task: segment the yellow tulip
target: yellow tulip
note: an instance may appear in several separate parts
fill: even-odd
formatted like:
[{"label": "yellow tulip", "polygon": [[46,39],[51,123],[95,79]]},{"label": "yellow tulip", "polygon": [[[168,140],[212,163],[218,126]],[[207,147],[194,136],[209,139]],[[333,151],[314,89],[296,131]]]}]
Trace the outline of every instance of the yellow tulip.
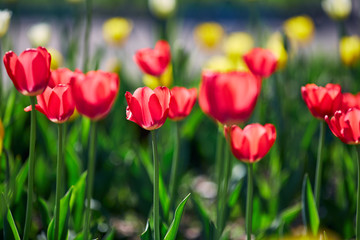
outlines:
[{"label": "yellow tulip", "polygon": [[247,33],[243,32],[234,32],[229,35],[225,40],[223,46],[223,48],[228,57],[232,59],[238,59],[251,50],[254,46],[254,41],[251,35]]},{"label": "yellow tulip", "polygon": [[149,0],[148,2],[149,8],[152,14],[157,17],[160,18],[167,18],[172,15],[176,7],[176,0]]},{"label": "yellow tulip", "polygon": [[284,31],[288,38],[296,43],[305,44],[311,41],[313,37],[315,29],[315,27],[313,21],[309,16],[303,15],[304,16],[299,16],[293,17],[289,19],[284,22]]},{"label": "yellow tulip", "polygon": [[4,9],[6,10],[0,10],[0,38],[4,36],[7,33],[10,21],[10,20],[12,13],[11,11]]},{"label": "yellow tulip", "polygon": [[346,36],[341,39],[339,45],[340,56],[343,63],[348,66],[352,66],[356,64],[359,61],[360,57],[360,38],[357,36]]},{"label": "yellow tulip", "polygon": [[347,18],[351,12],[352,8],[352,4],[351,0],[323,0],[322,2],[322,6],[323,10],[327,13],[328,16],[335,20],[342,20]]},{"label": "yellow tulip", "polygon": [[277,57],[278,61],[277,65],[277,69],[283,69],[285,66],[287,62],[288,56],[287,52],[284,46],[283,39],[280,32],[276,32],[272,34],[268,40],[266,47],[268,49]]},{"label": "yellow tulip", "polygon": [[27,34],[31,44],[34,47],[42,46],[45,47],[47,46],[50,40],[51,36],[51,26],[47,23],[41,23],[33,25],[28,31]]},{"label": "yellow tulip", "polygon": [[103,25],[103,36],[106,42],[111,45],[120,46],[126,41],[132,30],[132,22],[124,18],[116,17],[107,20]]},{"label": "yellow tulip", "polygon": [[143,80],[144,84],[152,89],[154,89],[159,86],[164,86],[169,87],[171,86],[173,81],[173,77],[172,75],[173,73],[172,66],[173,65],[169,64],[165,71],[161,76],[157,77],[151,75],[145,74],[143,76]]},{"label": "yellow tulip", "polygon": [[224,31],[223,27],[219,24],[214,22],[207,22],[199,25],[194,29],[194,37],[197,42],[203,47],[210,50],[217,48],[223,39],[224,35]]},{"label": "yellow tulip", "polygon": [[207,69],[215,71],[223,72],[227,72],[236,70],[236,66],[233,61],[232,61],[228,58],[225,56],[212,56],[205,64],[204,70],[205,69]]},{"label": "yellow tulip", "polygon": [[54,70],[58,68],[63,66],[63,57],[61,53],[57,50],[53,48],[49,48],[47,49],[51,56],[51,64],[50,66],[51,70]]}]

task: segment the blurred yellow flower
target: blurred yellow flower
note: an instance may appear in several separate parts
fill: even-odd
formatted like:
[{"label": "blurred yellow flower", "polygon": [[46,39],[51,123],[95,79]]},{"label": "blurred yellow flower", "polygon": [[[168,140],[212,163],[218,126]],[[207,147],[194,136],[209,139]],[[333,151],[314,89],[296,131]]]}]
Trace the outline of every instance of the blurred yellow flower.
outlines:
[{"label": "blurred yellow flower", "polygon": [[335,20],[342,20],[347,18],[351,12],[352,8],[352,4],[351,0],[323,0],[322,2],[322,6],[323,10],[327,13],[328,16]]},{"label": "blurred yellow flower", "polygon": [[286,49],[285,49],[282,36],[280,32],[274,32],[270,37],[267,42],[266,48],[268,49],[277,57],[278,61],[277,65],[277,69],[283,69],[286,65],[288,57],[288,55]]},{"label": "blurred yellow flower", "polygon": [[51,64],[50,66],[51,70],[54,70],[58,68],[63,66],[63,57],[61,53],[57,50],[53,48],[47,48],[47,49],[51,56]]},{"label": "blurred yellow flower", "polygon": [[227,72],[236,70],[236,66],[233,61],[232,61],[228,58],[225,56],[212,56],[205,64],[204,69],[207,69],[220,72]]},{"label": "blurred yellow flower", "polygon": [[27,35],[32,46],[35,47],[41,46],[46,47],[48,44],[50,40],[51,36],[51,27],[49,24],[45,23],[40,23],[34,25],[28,30]]},{"label": "blurred yellow flower", "polygon": [[3,145],[4,137],[5,131],[4,133],[4,128],[2,120],[0,118],[0,156],[2,155]]},{"label": "blurred yellow flower", "polygon": [[314,34],[315,28],[313,21],[309,16],[303,15],[304,16],[299,16],[293,17],[285,21],[283,26],[284,28],[285,33],[289,39],[297,43],[304,44],[309,43],[312,39]]},{"label": "blurred yellow flower", "polygon": [[151,75],[145,74],[143,76],[143,80],[144,84],[152,89],[154,89],[159,86],[164,86],[169,87],[172,85],[173,79],[173,73],[172,66],[173,65],[169,64],[165,71],[161,76],[157,77]]},{"label": "blurred yellow flower", "polygon": [[223,48],[228,57],[232,59],[236,59],[240,58],[254,47],[254,41],[251,35],[247,33],[243,32],[234,32],[229,35],[225,40],[223,46]]},{"label": "blurred yellow flower", "polygon": [[124,18],[119,17],[115,17],[107,20],[103,25],[103,36],[106,42],[111,45],[120,46],[126,41],[132,30],[132,22]]},{"label": "blurred yellow flower", "polygon": [[339,45],[340,56],[343,63],[348,66],[352,66],[356,64],[359,61],[360,57],[360,38],[357,36],[346,36],[341,39]]},{"label": "blurred yellow flower", "polygon": [[176,0],[148,0],[149,9],[153,15],[159,18],[167,18],[172,15],[176,7]]},{"label": "blurred yellow flower", "polygon": [[4,36],[7,33],[9,25],[12,12],[6,9],[4,10],[0,10],[0,38]]},{"label": "blurred yellow flower", "polygon": [[205,22],[207,23],[198,24],[194,30],[194,37],[197,42],[203,47],[206,49],[213,49],[217,48],[223,39],[224,35],[224,31],[223,27],[219,24],[214,22]]}]

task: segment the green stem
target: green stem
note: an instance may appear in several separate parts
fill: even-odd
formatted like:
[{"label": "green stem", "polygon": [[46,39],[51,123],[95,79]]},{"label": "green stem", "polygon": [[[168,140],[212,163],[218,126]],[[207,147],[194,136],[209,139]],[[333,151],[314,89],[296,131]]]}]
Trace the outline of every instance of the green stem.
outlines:
[{"label": "green stem", "polygon": [[217,225],[217,232],[216,239],[220,238],[221,232],[220,233],[221,210],[220,206],[221,202],[221,186],[222,184],[224,164],[223,165],[222,159],[224,151],[224,142],[223,129],[222,125],[219,125],[218,132],[217,140],[216,153],[216,167],[217,187],[217,219],[216,217]]},{"label": "green stem", "polygon": [[358,144],[356,147],[357,152],[358,168],[357,176],[358,180],[357,193],[357,202],[356,219],[356,240],[359,240],[360,238],[360,212],[359,214],[360,208],[360,147]]},{"label": "green stem", "polygon": [[32,216],[32,210],[33,194],[34,176],[35,156],[35,152],[36,130],[36,112],[35,107],[36,97],[31,95],[30,99],[32,108],[31,115],[30,137],[29,154],[29,162],[28,183],[28,187],[27,204],[26,213],[25,224],[24,235],[23,240],[27,240],[29,238],[29,234],[31,229],[32,220],[31,222]]},{"label": "green stem", "polygon": [[86,0],[85,6],[86,8],[86,19],[84,43],[83,54],[83,71],[85,74],[88,70],[89,51],[89,42],[91,26],[92,18],[92,0]]},{"label": "green stem", "polygon": [[253,163],[248,163],[248,172],[247,189],[247,193],[246,212],[246,226],[247,240],[251,240],[252,224],[252,214],[253,188]]},{"label": "green stem", "polygon": [[224,229],[226,224],[225,215],[227,211],[227,202],[228,188],[228,184],[231,173],[231,166],[229,150],[228,146],[226,145],[224,149],[224,157],[223,176],[224,176],[221,182],[221,186],[219,194],[219,202],[218,207],[219,211],[218,220],[217,227],[218,225],[218,239],[220,239],[220,237]]},{"label": "green stem", "polygon": [[96,148],[95,144],[96,140],[96,122],[92,121],[91,123],[90,130],[89,150],[88,163],[88,167],[87,186],[86,207],[85,213],[84,240],[88,240],[89,238],[89,233],[91,216],[91,212],[90,205],[92,196],[94,179],[95,169],[95,162]]},{"label": "green stem", "polygon": [[314,192],[315,197],[316,205],[319,210],[320,195],[321,187],[322,163],[321,159],[324,139],[325,129],[325,123],[326,122],[322,121],[320,123],[320,129],[318,146],[317,159],[316,169],[315,184],[315,194]]},{"label": "green stem", "polygon": [[153,197],[153,204],[154,218],[154,222],[155,240],[160,240],[160,231],[159,210],[159,163],[157,147],[156,136],[156,132],[154,129],[152,132],[151,130],[152,142],[153,155],[154,175],[154,181],[153,192],[154,190]]},{"label": "green stem", "polygon": [[58,124],[58,145],[57,166],[56,187],[56,192],[55,213],[55,222],[54,239],[57,240],[59,239],[59,229],[60,209],[60,201],[62,194],[63,186],[62,182],[63,168],[63,124]]},{"label": "green stem", "polygon": [[[170,203],[169,201],[170,208],[172,208],[174,203],[175,196],[176,190],[175,192],[176,188],[177,180],[176,182],[178,169],[179,162],[179,158],[180,140],[180,125],[179,121],[176,121],[175,124],[175,143],[173,157],[171,173],[170,178],[170,185],[169,189],[170,195]],[[168,217],[167,215],[165,219],[169,218]]]}]

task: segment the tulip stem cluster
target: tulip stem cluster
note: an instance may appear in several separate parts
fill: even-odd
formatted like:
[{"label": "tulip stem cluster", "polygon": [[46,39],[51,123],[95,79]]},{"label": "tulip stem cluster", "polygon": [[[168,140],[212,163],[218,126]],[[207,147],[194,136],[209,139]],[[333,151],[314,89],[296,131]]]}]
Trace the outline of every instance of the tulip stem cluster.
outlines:
[{"label": "tulip stem cluster", "polygon": [[87,185],[86,206],[85,218],[84,235],[84,239],[89,239],[90,222],[91,218],[91,200],[92,196],[94,179],[95,169],[95,164],[96,146],[95,141],[96,143],[96,122],[92,121],[91,123],[90,130],[89,150],[88,163],[88,170]]},{"label": "tulip stem cluster", "polygon": [[356,240],[359,240],[360,238],[360,212],[359,214],[360,208],[360,145],[357,145],[356,148],[357,152],[358,168],[357,176],[358,180],[357,193],[357,202],[356,219]]},{"label": "tulip stem cluster", "polygon": [[253,192],[253,165],[252,163],[248,163],[248,170],[247,189],[247,193],[246,212],[246,226],[247,240],[251,240],[252,224],[252,214],[253,208],[252,210]]},{"label": "tulip stem cluster", "polygon": [[152,141],[153,156],[154,174],[154,181],[153,191],[154,189],[153,198],[153,202],[154,220],[154,224],[155,240],[160,240],[160,229],[159,208],[159,163],[157,147],[156,134],[156,130],[152,130],[154,131],[151,131]]},{"label": "tulip stem cluster", "polygon": [[35,108],[36,98],[35,96],[31,96],[30,99],[32,108],[31,115],[30,137],[29,154],[29,162],[28,183],[28,187],[27,204],[26,213],[25,224],[24,235],[23,239],[26,240],[29,238],[30,228],[31,230],[32,219],[31,221],[32,215],[32,211],[33,193],[34,177],[35,155],[36,130],[36,112]]},{"label": "tulip stem cluster", "polygon": [[55,213],[55,222],[54,239],[57,240],[59,239],[59,229],[60,209],[60,201],[62,194],[63,186],[62,182],[63,168],[63,132],[64,134],[63,128],[63,124],[58,124],[58,146],[57,165],[56,186],[56,192]]},{"label": "tulip stem cluster", "polygon": [[315,182],[315,199],[317,208],[319,208],[320,197],[321,185],[322,164],[321,158],[324,139],[325,129],[326,125],[324,121],[321,121],[320,124],[320,128],[319,139],[317,157],[316,171]]},{"label": "tulip stem cluster", "polygon": [[177,175],[179,162],[179,158],[180,140],[180,125],[179,121],[176,121],[175,124],[175,141],[173,157],[171,173],[170,178],[170,184],[169,188],[170,198],[170,208],[172,208],[174,203],[175,196],[176,191],[175,191],[177,183],[176,178],[177,180]]}]

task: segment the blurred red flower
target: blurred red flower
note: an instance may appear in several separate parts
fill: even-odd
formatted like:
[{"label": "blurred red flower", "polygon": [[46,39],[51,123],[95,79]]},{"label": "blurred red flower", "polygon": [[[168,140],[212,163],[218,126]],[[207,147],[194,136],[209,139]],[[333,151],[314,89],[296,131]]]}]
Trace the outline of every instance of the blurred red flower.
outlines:
[{"label": "blurred red flower", "polygon": [[230,130],[230,140],[231,150],[235,157],[241,161],[251,163],[257,162],[258,161],[265,156],[273,145],[276,139],[276,130],[273,124],[266,124],[263,126],[260,124],[256,123],[248,125],[243,129],[242,129],[236,125],[233,125]]},{"label": "blurred red flower", "polygon": [[343,98],[341,110],[344,112],[351,108],[356,108],[360,109],[360,93],[354,94],[356,95],[349,93],[343,93]]},{"label": "blurred red flower", "polygon": [[276,57],[271,51],[267,49],[257,48],[253,48],[250,52],[244,55],[243,58],[249,69],[253,74],[262,77],[268,77],[273,73],[275,72],[277,65],[278,61]]},{"label": "blurred red flower", "polygon": [[325,120],[333,134],[337,137],[343,142],[347,144],[360,144],[360,110],[356,108],[352,108],[345,112],[340,110],[335,112],[334,116],[331,119],[329,116],[325,116]]},{"label": "blurred red flower", "polygon": [[133,58],[143,72],[154,76],[158,76],[162,74],[166,69],[166,68],[169,64],[171,59],[171,55],[170,46],[167,41],[161,40],[156,43],[156,44],[154,49],[147,48],[141,49],[137,51]]},{"label": "blurred red flower", "polygon": [[169,118],[175,121],[181,120],[182,119],[189,115],[196,101],[197,97],[197,89],[195,88],[188,89],[184,87],[175,87],[171,89],[171,97],[169,111]]},{"label": "blurred red flower", "polygon": [[329,83],[325,87],[321,87],[314,84],[308,84],[305,86],[301,87],[302,96],[304,100],[312,115],[317,118],[322,119],[327,115],[331,117],[336,112],[334,111],[340,110],[342,104],[343,96],[341,92],[341,86],[337,84],[333,84]]},{"label": "blurred red flower", "polygon": [[199,104],[204,113],[223,124],[234,124],[243,122],[249,118],[255,107],[261,87],[261,79],[249,72],[234,72],[220,73],[207,70],[202,72],[202,80],[199,93]]},{"label": "blurred red flower", "polygon": [[98,70],[99,71],[91,71],[86,74],[82,74],[77,71],[72,77],[70,82],[71,86],[72,93],[76,108],[79,113],[93,120],[98,120],[104,118],[110,111],[115,101],[120,85],[120,81],[117,74],[102,71]]},{"label": "blurred red flower", "polygon": [[10,51],[5,54],[3,58],[4,64],[8,74],[14,85],[17,90],[22,94],[28,96],[35,96],[40,94],[44,91],[48,84],[50,76],[50,70],[51,56],[46,49],[47,48],[39,47],[35,49],[28,49],[24,51],[18,56],[14,52]]},{"label": "blurred red flower", "polygon": [[125,96],[128,104],[126,111],[127,120],[133,121],[141,127],[147,130],[152,130],[160,128],[165,122],[168,115],[171,95],[169,89],[165,87],[158,87],[153,90],[147,87],[143,87],[135,90],[133,96],[130,92],[126,92]]},{"label": "blurred red flower", "polygon": [[[70,85],[64,84],[59,84],[53,88],[47,87],[43,93],[37,96],[37,104],[35,105],[36,109],[42,113],[51,121],[57,123],[62,123],[68,120],[73,113],[75,108],[75,105],[71,94]],[[28,112],[32,110],[31,105],[24,109]]]}]

